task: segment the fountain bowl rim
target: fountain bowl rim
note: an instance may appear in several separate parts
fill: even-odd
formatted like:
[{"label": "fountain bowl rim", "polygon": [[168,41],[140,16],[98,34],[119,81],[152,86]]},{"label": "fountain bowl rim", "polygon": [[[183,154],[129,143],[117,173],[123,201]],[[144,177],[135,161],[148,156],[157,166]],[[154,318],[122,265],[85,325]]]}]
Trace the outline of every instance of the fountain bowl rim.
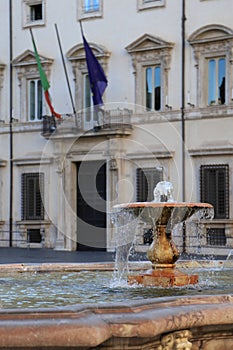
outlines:
[{"label": "fountain bowl rim", "polygon": [[207,208],[212,209],[213,207],[214,206],[208,203],[196,202],[156,202],[152,201],[150,202],[134,202],[118,204],[113,206],[114,209],[118,209],[135,208],[161,208],[165,207],[174,208],[181,208],[183,207],[188,208],[186,207],[193,208],[201,208],[199,209]]}]

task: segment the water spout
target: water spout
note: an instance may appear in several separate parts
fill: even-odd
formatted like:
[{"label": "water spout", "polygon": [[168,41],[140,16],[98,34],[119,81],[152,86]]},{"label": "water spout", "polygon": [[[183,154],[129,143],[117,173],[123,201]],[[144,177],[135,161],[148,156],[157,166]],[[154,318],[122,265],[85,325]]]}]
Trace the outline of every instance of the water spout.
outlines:
[{"label": "water spout", "polygon": [[153,193],[154,195],[154,202],[174,202],[173,193],[173,186],[170,182],[164,181],[160,181],[156,186]]}]

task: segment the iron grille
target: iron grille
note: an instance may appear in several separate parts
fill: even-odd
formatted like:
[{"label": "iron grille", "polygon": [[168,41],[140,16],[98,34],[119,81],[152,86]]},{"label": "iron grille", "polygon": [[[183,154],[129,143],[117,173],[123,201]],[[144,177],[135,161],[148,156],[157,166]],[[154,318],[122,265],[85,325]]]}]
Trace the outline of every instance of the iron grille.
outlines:
[{"label": "iron grille", "polygon": [[225,229],[223,228],[210,228],[212,229],[207,229],[207,245],[218,246],[225,246],[226,244],[226,240]]},{"label": "iron grille", "polygon": [[40,173],[23,173],[22,176],[22,203],[21,208],[22,216],[21,214],[22,220],[43,220],[44,218],[43,194],[44,192],[44,174]]},{"label": "iron grille", "polygon": [[41,234],[40,229],[27,229],[27,241],[30,243],[41,243],[42,239],[42,235]]},{"label": "iron grille", "polygon": [[207,202],[213,205],[215,213],[215,218],[221,219],[225,218],[229,218],[229,165],[202,165],[200,169],[201,191],[201,202]]}]

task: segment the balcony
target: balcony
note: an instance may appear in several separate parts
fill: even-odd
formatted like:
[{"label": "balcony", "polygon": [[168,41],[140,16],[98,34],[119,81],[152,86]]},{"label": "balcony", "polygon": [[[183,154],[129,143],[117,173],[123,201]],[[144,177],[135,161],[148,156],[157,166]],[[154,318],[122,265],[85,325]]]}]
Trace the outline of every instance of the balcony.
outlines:
[{"label": "balcony", "polygon": [[122,109],[118,108],[113,110],[105,110],[101,109],[96,113],[92,110],[86,110],[76,113],[77,114],[65,115],[63,116],[62,120],[57,119],[53,116],[43,116],[43,124],[42,135],[46,138],[63,136],[72,134],[74,136],[76,135],[80,137],[81,136],[108,135],[113,135],[115,134],[125,136],[132,134],[132,124],[131,122],[132,110],[124,108]]}]

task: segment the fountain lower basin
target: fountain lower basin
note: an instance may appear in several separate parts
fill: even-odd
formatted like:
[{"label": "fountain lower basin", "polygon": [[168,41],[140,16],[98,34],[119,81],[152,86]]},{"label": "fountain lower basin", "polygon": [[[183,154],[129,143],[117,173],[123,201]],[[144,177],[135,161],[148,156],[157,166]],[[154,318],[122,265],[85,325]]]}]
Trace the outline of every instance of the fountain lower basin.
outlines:
[{"label": "fountain lower basin", "polygon": [[[156,294],[159,288],[152,287],[137,287],[138,300],[132,300],[130,293],[135,287],[127,286],[128,297],[124,295],[121,302],[98,302],[68,305],[61,307],[56,306],[43,308],[0,309],[0,349],[17,350],[22,349],[35,350],[98,349],[148,349],[165,350],[169,344],[168,349],[177,350],[182,345],[184,349],[207,350],[220,349],[231,350],[233,342],[233,296],[231,292],[233,284],[232,268],[229,263],[226,270],[224,261],[178,261],[179,268],[184,268],[195,270],[209,271],[211,280],[215,271],[221,276],[227,271],[228,275],[225,286],[221,285],[213,292],[208,282],[205,291],[201,285],[196,289],[195,285],[190,289],[173,287],[169,288],[170,296],[154,297],[152,293],[141,299],[140,293],[148,289]],[[78,273],[83,270],[92,274],[95,270],[98,275],[107,270],[108,275],[115,267],[111,264],[43,264],[39,266],[34,264],[22,265],[1,266],[2,273],[25,275],[37,274],[42,277],[49,272]],[[131,273],[137,273],[138,269],[148,269],[149,262],[130,264]],[[180,295],[175,293],[181,291]],[[231,284],[228,282],[231,277]],[[107,287],[103,285],[103,290]]]}]

